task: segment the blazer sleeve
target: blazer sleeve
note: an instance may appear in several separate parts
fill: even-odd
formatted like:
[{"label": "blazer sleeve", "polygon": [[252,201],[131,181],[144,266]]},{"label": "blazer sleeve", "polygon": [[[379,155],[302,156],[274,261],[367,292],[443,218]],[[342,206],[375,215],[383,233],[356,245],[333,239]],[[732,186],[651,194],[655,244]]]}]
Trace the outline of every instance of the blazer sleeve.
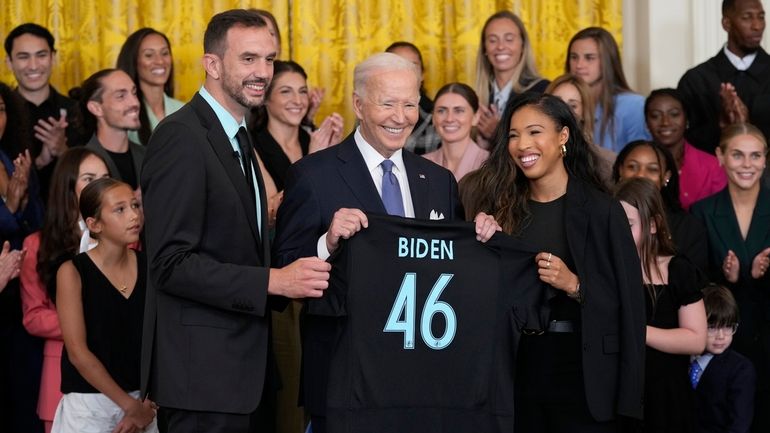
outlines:
[{"label": "blazer sleeve", "polygon": [[[714,105],[713,102],[718,102],[718,87],[719,78],[707,72],[706,65],[703,64],[686,72],[679,81],[677,89],[684,99],[688,108],[688,117],[689,126],[686,131],[686,138],[697,147],[711,153],[716,148],[717,140],[720,134],[718,125],[719,107]],[[713,80],[717,85],[713,87],[708,75],[712,75]]]},{"label": "blazer sleeve", "polygon": [[618,201],[612,201],[609,218],[610,252],[617,277],[617,287],[620,306],[620,345],[620,374],[617,409],[619,414],[639,419],[643,417],[643,407],[646,331],[645,303],[642,285],[641,266],[629,228],[626,215]]},{"label": "blazer sleeve", "polygon": [[[456,181],[453,176],[451,176],[450,183],[450,194],[451,208],[453,212],[453,220],[458,221],[465,221],[465,212],[462,201],[461,201],[459,196],[458,185]],[[470,215],[470,221],[474,221],[475,215]]]},{"label": "blazer sleeve", "polygon": [[727,398],[727,406],[730,421],[726,432],[731,433],[749,433],[754,413],[754,402],[756,383],[756,372],[751,362],[744,358],[736,363],[733,377],[725,383],[728,383]]},{"label": "blazer sleeve", "polygon": [[324,226],[319,196],[313,181],[301,164],[295,164],[288,171],[284,199],[278,209],[273,255],[273,262],[277,267],[285,266],[300,258],[317,256],[317,244],[319,237],[325,233],[328,228]]},{"label": "blazer sleeve", "polygon": [[[248,232],[247,221],[243,220],[243,227],[224,227],[209,219],[217,213],[210,205],[208,195],[218,193],[209,178],[207,158],[216,158],[201,146],[208,146],[205,137],[197,136],[201,132],[180,121],[162,123],[154,132],[143,165],[142,188],[146,219],[146,232],[149,279],[157,290],[191,301],[226,310],[262,316],[266,310],[269,269],[258,264],[254,250],[254,266],[228,262],[229,251],[224,247],[219,251],[206,251],[214,241],[206,238],[218,236],[223,238],[218,243],[234,250],[238,248],[239,229]],[[219,164],[219,160],[210,162],[210,164]]]},{"label": "blazer sleeve", "polygon": [[62,336],[55,305],[49,297],[45,286],[40,279],[37,270],[37,256],[40,242],[39,233],[26,237],[23,244],[27,252],[22,263],[20,274],[20,292],[23,315],[23,325],[31,335],[48,339],[62,340]]}]

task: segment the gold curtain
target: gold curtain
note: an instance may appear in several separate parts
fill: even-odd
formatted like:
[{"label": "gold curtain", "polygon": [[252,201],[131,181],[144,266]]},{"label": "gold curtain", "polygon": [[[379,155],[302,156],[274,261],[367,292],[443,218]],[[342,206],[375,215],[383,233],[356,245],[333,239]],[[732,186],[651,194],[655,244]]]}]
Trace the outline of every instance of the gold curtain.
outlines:
[{"label": "gold curtain", "polygon": [[[269,10],[275,15],[280,29],[288,29],[288,0],[259,0],[255,1],[219,0],[194,1],[106,0],[3,0],[0,4],[0,36],[4,40],[9,31],[21,23],[35,22],[49,28],[56,40],[57,59],[52,74],[52,83],[62,93],[79,84],[91,74],[101,69],[114,67],[122,44],[130,33],[142,27],[152,27],[166,34],[171,41],[174,60],[175,96],[184,101],[189,100],[202,84],[204,75],[200,62],[203,52],[203,34],[211,16],[221,11],[233,8],[259,8]],[[9,83],[15,83],[12,73],[6,66],[0,75],[0,80]],[[283,49],[287,49],[286,40]]]},{"label": "gold curtain", "polygon": [[[326,96],[316,121],[333,111],[344,115],[348,127],[352,127],[354,116],[351,108],[352,72],[355,64],[397,40],[411,41],[421,49],[425,64],[425,84],[429,94],[433,94],[443,84],[450,81],[475,82],[475,62],[481,28],[486,18],[497,10],[510,9],[522,18],[531,37],[538,66],[543,77],[552,78],[562,73],[567,43],[574,33],[587,26],[604,26],[622,43],[622,0],[507,0],[411,0],[273,0],[241,1],[229,0],[181,1],[85,0],[3,0],[0,10],[0,34],[3,39],[12,28],[21,23],[31,21],[48,27],[56,38],[58,63],[54,68],[52,82],[62,92],[78,84],[90,74],[100,69],[114,66],[117,55],[126,36],[138,28],[149,26],[167,34],[172,43],[175,71],[175,96],[187,101],[202,84],[203,74],[200,64],[203,33],[210,17],[220,11],[237,7],[253,7],[271,10],[276,17],[283,37],[283,58],[292,58],[308,71],[310,86],[326,88]],[[3,68],[0,79],[13,84],[13,77],[8,68]]]}]

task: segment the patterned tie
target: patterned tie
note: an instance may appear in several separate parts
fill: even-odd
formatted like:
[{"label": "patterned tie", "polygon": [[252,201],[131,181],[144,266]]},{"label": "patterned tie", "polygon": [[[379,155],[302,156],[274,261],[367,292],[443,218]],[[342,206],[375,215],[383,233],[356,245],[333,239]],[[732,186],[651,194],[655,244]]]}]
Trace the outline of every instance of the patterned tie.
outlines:
[{"label": "patterned tie", "polygon": [[702,369],[696,358],[691,364],[689,371],[689,378],[693,389],[696,389],[698,382],[699,382]]},{"label": "patterned tie", "polygon": [[404,206],[401,194],[400,185],[398,179],[394,173],[392,172],[394,164],[390,159],[384,159],[381,164],[383,170],[382,187],[382,200],[386,210],[389,215],[405,216]]}]

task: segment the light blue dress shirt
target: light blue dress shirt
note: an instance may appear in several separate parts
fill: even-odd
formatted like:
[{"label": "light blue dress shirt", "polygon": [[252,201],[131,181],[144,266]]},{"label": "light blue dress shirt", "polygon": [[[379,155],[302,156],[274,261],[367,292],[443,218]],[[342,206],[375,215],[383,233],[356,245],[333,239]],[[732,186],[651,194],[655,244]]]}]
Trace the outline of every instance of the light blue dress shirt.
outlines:
[{"label": "light blue dress shirt", "polygon": [[[198,92],[201,96],[212,108],[220,122],[229,140],[234,152],[240,153],[240,147],[236,136],[240,127],[246,128],[245,117],[239,124],[233,116],[218,102],[210,94],[203,85]],[[260,234],[262,225],[261,216],[261,206],[259,194],[259,188],[256,176],[256,169],[252,165],[252,180],[254,184],[254,189],[257,194],[256,201],[256,208],[257,224]],[[241,165],[242,171],[244,171],[243,163]]]}]

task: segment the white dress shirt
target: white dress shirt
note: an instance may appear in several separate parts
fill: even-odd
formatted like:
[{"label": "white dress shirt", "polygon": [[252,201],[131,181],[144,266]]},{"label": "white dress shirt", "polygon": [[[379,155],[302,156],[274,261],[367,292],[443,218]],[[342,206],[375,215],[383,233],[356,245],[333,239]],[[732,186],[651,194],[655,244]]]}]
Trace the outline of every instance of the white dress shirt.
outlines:
[{"label": "white dress shirt", "polygon": [[725,44],[723,50],[725,54],[730,62],[737,70],[741,71],[745,71],[749,69],[756,57],[757,53],[755,52],[747,55],[742,58],[733,53],[727,48],[727,44]]},{"label": "white dress shirt", "polygon": [[[354,134],[354,138],[356,145],[364,160],[367,169],[378,192],[381,197],[382,191],[382,186],[383,170],[381,164],[386,158],[377,152],[364,138],[360,132],[360,128],[357,128]],[[402,199],[404,206],[405,217],[414,219],[415,215],[406,170],[403,160],[403,149],[398,149],[389,159],[394,163],[393,170],[393,174],[397,177],[401,192]],[[318,239],[317,246],[318,257],[325,260],[331,255],[326,246],[326,240],[327,232]]]}]

